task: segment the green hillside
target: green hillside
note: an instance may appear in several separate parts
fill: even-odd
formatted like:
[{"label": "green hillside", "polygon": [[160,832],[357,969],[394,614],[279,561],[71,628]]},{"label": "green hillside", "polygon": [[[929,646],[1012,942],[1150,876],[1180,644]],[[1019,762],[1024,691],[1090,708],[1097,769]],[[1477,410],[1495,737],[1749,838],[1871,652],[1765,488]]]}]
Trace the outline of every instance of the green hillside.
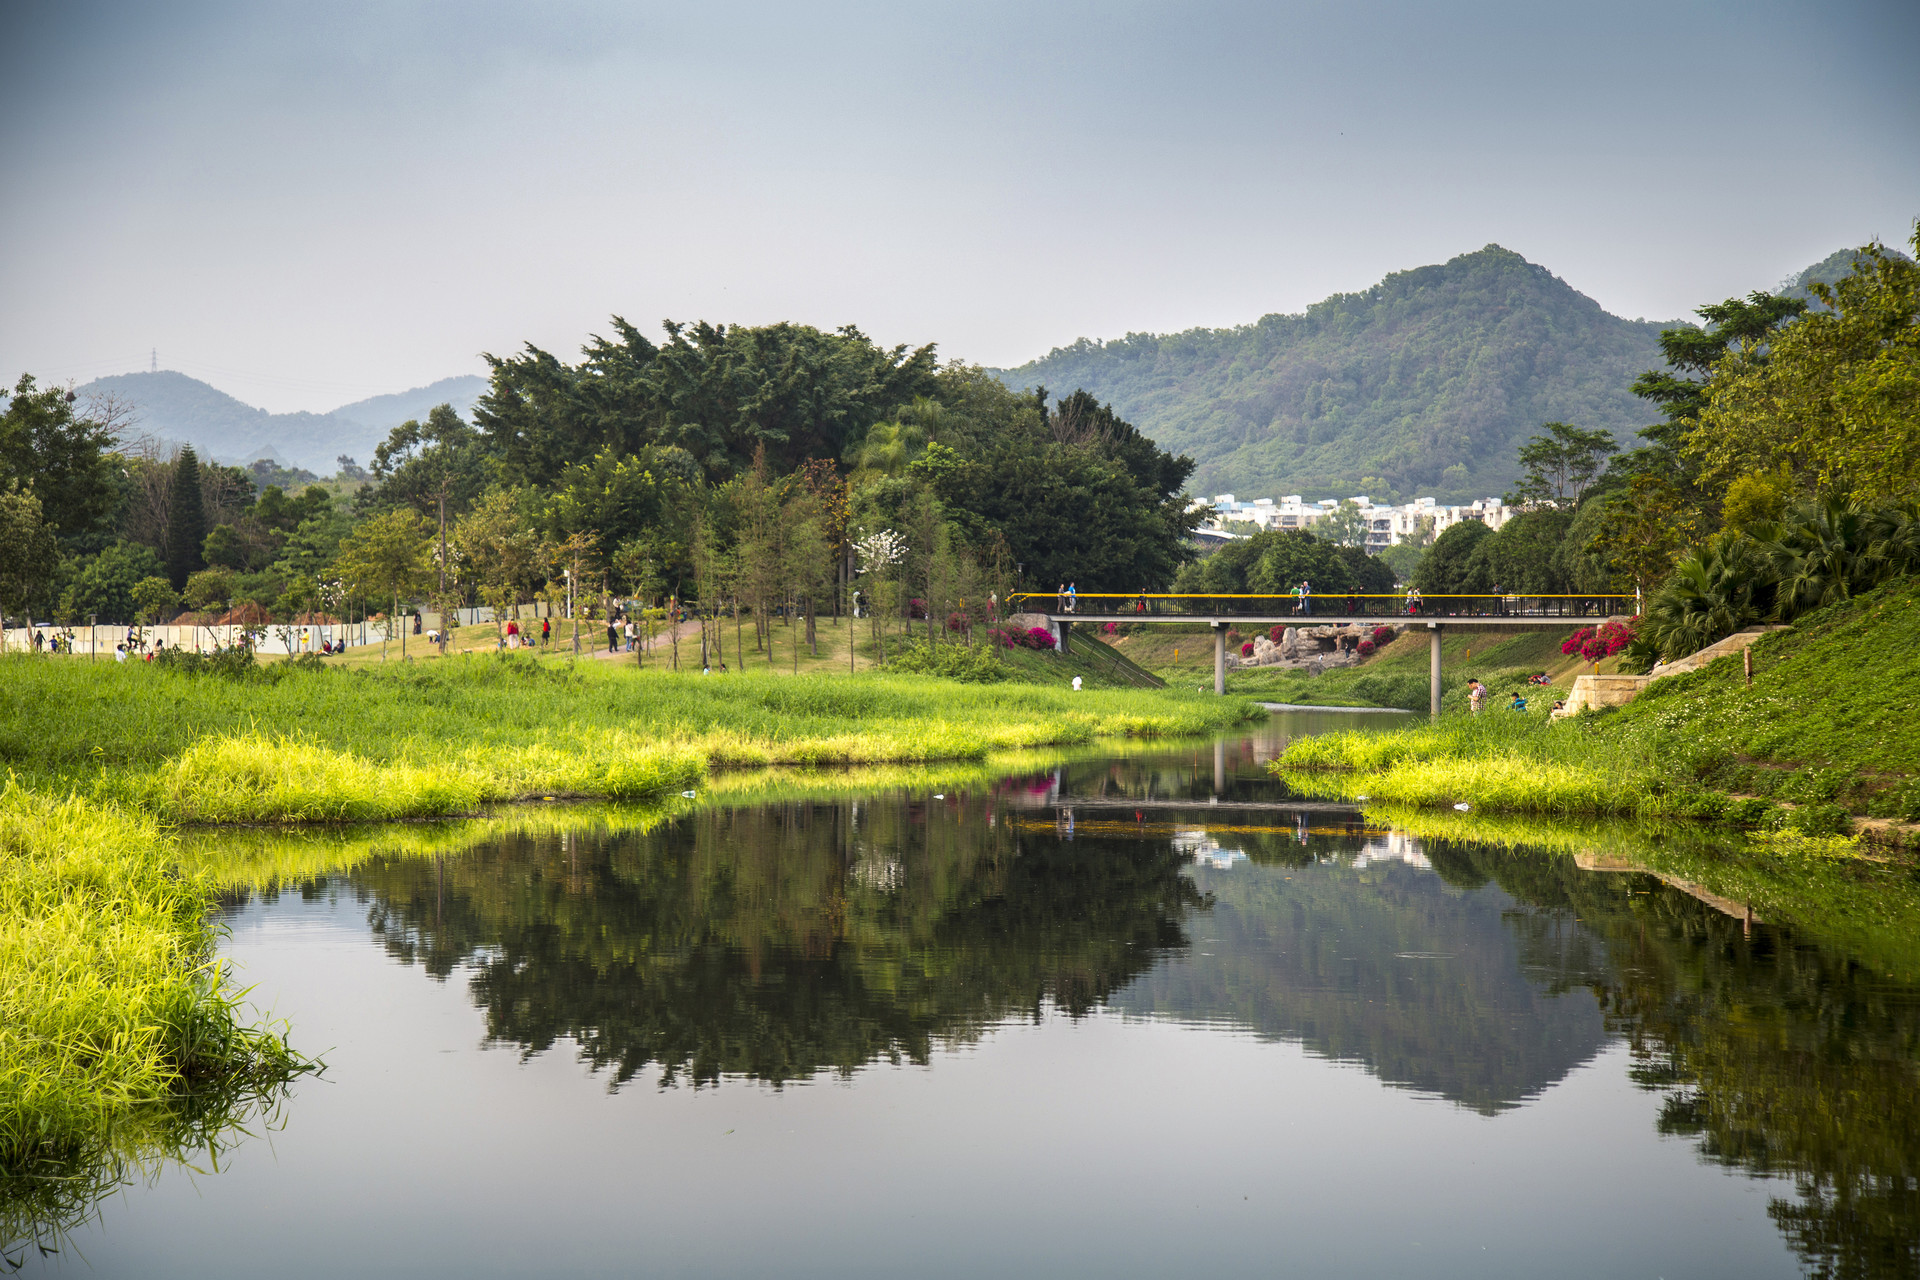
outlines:
[{"label": "green hillside", "polygon": [[1000,376],[1019,390],[1043,384],[1056,396],[1084,387],[1169,450],[1198,460],[1191,491],[1270,495],[1296,491],[1311,498],[1367,492],[1376,498],[1432,495],[1447,502],[1501,494],[1516,480],[1515,447],[1548,419],[1611,429],[1624,440],[1653,417],[1628,389],[1640,372],[1664,365],[1656,340],[1663,323],[1621,319],[1519,254],[1492,245],[1442,264],[1395,273],[1364,293],[1336,295],[1297,315],[1269,315],[1248,326],[1165,335],[1135,334],[1107,343],[1084,339]]}]

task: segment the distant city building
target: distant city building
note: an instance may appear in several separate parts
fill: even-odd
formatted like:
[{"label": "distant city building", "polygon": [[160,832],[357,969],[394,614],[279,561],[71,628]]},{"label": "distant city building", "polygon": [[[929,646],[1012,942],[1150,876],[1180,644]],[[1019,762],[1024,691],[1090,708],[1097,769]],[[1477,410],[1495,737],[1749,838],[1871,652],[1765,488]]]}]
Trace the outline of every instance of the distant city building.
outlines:
[{"label": "distant city building", "polygon": [[[1399,505],[1375,504],[1368,495],[1354,495],[1350,500],[1368,520],[1366,548],[1372,553],[1414,537],[1423,520],[1431,519],[1433,538],[1463,520],[1476,520],[1496,531],[1519,510],[1493,497],[1461,505],[1439,505],[1430,496]],[[1211,514],[1195,532],[1202,545],[1219,545],[1245,533],[1229,529],[1230,525],[1253,525],[1259,530],[1308,529],[1337,510],[1342,499],[1324,499],[1308,503],[1298,494],[1240,502],[1234,494],[1220,494],[1209,501],[1196,498],[1191,508],[1211,507]]]}]

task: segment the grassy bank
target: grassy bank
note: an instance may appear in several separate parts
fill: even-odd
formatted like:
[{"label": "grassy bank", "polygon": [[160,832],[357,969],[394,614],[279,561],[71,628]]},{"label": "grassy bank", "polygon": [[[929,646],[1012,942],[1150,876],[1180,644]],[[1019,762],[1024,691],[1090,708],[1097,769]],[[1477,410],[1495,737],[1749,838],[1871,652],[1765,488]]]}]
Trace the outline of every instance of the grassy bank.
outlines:
[{"label": "grassy bank", "polygon": [[288,671],[273,678],[236,680],[142,666],[8,658],[0,678],[0,759],[34,789],[68,789],[129,805],[172,822],[371,820],[452,814],[507,800],[556,794],[630,799],[691,786],[715,768],[982,759],[992,751],[1090,742],[1101,737],[1198,734],[1259,716],[1252,704],[1175,691],[1071,689],[1023,684],[975,685],[903,676],[800,679],[767,675],[700,677],[593,664],[562,668],[501,654],[379,669]]},{"label": "grassy bank", "polygon": [[237,998],[214,955],[215,932],[207,913],[210,882],[175,870],[172,843],[150,817],[72,797],[39,796],[11,780],[0,791],[0,1239],[11,1251],[25,1242],[49,1243],[88,1213],[100,1195],[158,1159],[217,1150],[235,1125],[275,1103],[284,1085],[307,1066],[271,1031],[248,1029],[234,1007]]},{"label": "grassy bank", "polygon": [[1863,597],[1828,608],[1754,645],[1755,680],[1748,689],[1739,656],[1726,657],[1699,671],[1660,680],[1627,707],[1550,724],[1537,697],[1528,714],[1513,714],[1494,704],[1478,718],[1457,714],[1392,733],[1331,735],[1294,743],[1274,767],[1313,792],[1430,807],[1464,804],[1497,812],[1648,817],[1685,816],[1764,826],[1785,824],[1819,835],[1841,832],[1850,815],[1920,821],[1920,735],[1912,730],[1920,703],[1920,584],[1904,579]]}]

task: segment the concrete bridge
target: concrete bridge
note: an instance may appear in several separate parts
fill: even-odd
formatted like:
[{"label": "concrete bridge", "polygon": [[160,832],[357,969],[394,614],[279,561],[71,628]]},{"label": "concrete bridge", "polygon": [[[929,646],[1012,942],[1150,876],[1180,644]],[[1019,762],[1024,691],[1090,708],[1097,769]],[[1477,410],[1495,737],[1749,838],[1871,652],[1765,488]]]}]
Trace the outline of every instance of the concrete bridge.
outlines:
[{"label": "concrete bridge", "polygon": [[[1407,630],[1426,629],[1430,638],[1430,714],[1440,714],[1442,635],[1449,630],[1530,629],[1562,632],[1639,612],[1634,595],[1393,595],[1370,594],[1311,596],[1303,605],[1292,597],[1267,595],[1190,596],[1146,593],[1091,593],[1074,597],[1068,610],[1058,607],[1068,602],[1053,593],[1010,595],[1008,606],[1042,614],[1063,633],[1076,622],[1124,621],[1132,625],[1207,625],[1213,633],[1216,695],[1225,695],[1226,630],[1237,625],[1293,627],[1390,624]],[[1035,603],[1054,606],[1043,611],[1031,608]]]}]

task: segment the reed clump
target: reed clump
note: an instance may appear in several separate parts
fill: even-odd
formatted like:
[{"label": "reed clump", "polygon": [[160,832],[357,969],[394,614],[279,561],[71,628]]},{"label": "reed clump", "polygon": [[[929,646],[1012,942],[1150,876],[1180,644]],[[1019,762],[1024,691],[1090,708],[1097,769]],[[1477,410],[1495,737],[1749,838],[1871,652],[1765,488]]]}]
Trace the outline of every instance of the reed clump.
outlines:
[{"label": "reed clump", "polygon": [[11,778],[0,791],[0,1232],[8,1248],[57,1235],[87,1213],[101,1188],[114,1186],[147,1161],[212,1143],[241,1116],[272,1106],[289,1080],[311,1067],[289,1048],[283,1035],[245,1025],[230,978],[214,953],[215,929],[208,918],[209,885],[174,869],[172,845],[152,817],[81,798],[38,795]]}]

